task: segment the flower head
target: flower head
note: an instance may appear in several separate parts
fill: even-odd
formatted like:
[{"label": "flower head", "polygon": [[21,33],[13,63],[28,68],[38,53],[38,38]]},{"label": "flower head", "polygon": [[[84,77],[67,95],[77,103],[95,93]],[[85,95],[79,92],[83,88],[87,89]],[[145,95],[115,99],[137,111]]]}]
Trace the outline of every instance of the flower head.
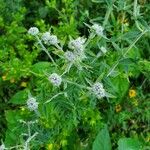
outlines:
[{"label": "flower head", "polygon": [[72,62],[74,61],[76,57],[74,53],[70,51],[66,51],[68,52],[65,52],[64,57],[65,55],[66,60]]},{"label": "flower head", "polygon": [[31,97],[27,100],[27,106],[30,111],[34,111],[38,109],[38,103],[35,98]]},{"label": "flower head", "polygon": [[45,44],[50,45],[55,45],[59,43],[58,38],[57,40],[57,36],[53,35],[52,36],[49,32],[45,32],[42,36],[42,40],[43,40]]},{"label": "flower head", "polygon": [[68,45],[69,48],[72,49],[76,50],[77,51],[83,51],[84,50],[84,46],[86,39],[82,37],[78,37],[77,39],[73,40],[70,41]]},{"label": "flower head", "polygon": [[97,24],[93,24],[91,28],[92,29],[93,29],[95,33],[99,36],[102,36],[103,34],[103,30],[105,29],[101,26]]},{"label": "flower head", "polygon": [[136,95],[136,91],[134,89],[130,89],[129,92],[129,96],[130,98],[134,98]]},{"label": "flower head", "polygon": [[103,84],[98,82],[96,83],[92,86],[92,90],[93,92],[97,97],[98,98],[102,98],[106,96],[105,93],[105,89],[103,88]]},{"label": "flower head", "polygon": [[115,106],[115,110],[117,113],[121,111],[122,108],[120,104],[119,104]]},{"label": "flower head", "polygon": [[30,34],[34,36],[38,34],[39,33],[39,29],[36,27],[32,27],[28,30],[28,34]]},{"label": "flower head", "polygon": [[59,74],[54,73],[49,76],[49,80],[53,85],[58,87],[59,86],[61,85],[62,80],[61,76],[57,75]]}]

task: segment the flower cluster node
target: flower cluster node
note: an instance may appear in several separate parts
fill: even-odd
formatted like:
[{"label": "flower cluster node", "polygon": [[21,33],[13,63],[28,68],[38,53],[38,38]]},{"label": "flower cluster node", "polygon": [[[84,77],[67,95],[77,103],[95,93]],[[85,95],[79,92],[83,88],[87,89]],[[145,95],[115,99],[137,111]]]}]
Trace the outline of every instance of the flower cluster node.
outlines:
[{"label": "flower cluster node", "polygon": [[59,86],[61,85],[62,80],[61,76],[57,75],[59,74],[54,73],[49,76],[49,80],[53,85],[58,87]]},{"label": "flower cluster node", "polygon": [[91,28],[92,29],[93,29],[95,33],[99,36],[102,36],[103,34],[103,30],[105,29],[101,26],[97,24],[93,24]]},{"label": "flower cluster node", "polygon": [[98,82],[96,83],[92,86],[92,89],[93,93],[98,97],[96,98],[100,98],[98,99],[102,98],[106,96],[105,93],[105,89],[103,88],[103,84]]},{"label": "flower cluster node", "polygon": [[32,27],[28,30],[28,34],[30,34],[34,36],[38,34],[39,33],[39,29],[36,27]]},{"label": "flower cluster node", "polygon": [[27,106],[30,111],[36,111],[38,108],[38,103],[35,98],[32,97],[28,99],[27,102]]},{"label": "flower cluster node", "polygon": [[58,39],[56,35],[52,35],[48,32],[45,32],[42,36],[42,40],[43,40],[45,44],[50,45],[55,45],[59,43]]}]

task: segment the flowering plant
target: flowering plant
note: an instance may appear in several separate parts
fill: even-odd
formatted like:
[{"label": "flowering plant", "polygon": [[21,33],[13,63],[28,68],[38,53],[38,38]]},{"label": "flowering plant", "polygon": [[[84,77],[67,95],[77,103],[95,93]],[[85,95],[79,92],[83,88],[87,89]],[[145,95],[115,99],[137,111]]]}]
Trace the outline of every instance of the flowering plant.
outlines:
[{"label": "flowering plant", "polygon": [[[78,149],[109,150],[117,148],[121,150],[125,147],[128,149],[143,148],[144,138],[149,136],[146,132],[146,125],[149,117],[149,113],[146,108],[147,104],[142,89],[148,81],[144,80],[139,88],[134,87],[133,81],[139,78],[141,74],[146,76],[146,80],[149,78],[149,61],[142,60],[141,49],[138,43],[143,42],[143,38],[149,34],[149,28],[139,23],[137,14],[136,5],[138,5],[135,0],[134,5],[134,17],[136,31],[131,30],[125,22],[125,16],[124,11],[130,14],[130,7],[126,6],[126,3],[121,1],[107,4],[108,9],[104,18],[92,20],[88,23],[83,23],[78,24],[86,34],[82,32],[80,37],[76,27],[76,22],[72,16],[73,10],[68,9],[72,6],[72,0],[65,1],[66,6],[69,11],[64,10],[58,11],[61,19],[63,14],[68,15],[63,17],[63,21],[57,26],[52,26],[48,31],[49,25],[41,21],[37,22],[35,27],[31,27],[25,34],[25,29],[20,33],[24,36],[23,45],[18,49],[24,48],[27,40],[27,46],[19,55],[20,59],[16,58],[18,53],[14,54],[15,58],[9,63],[3,63],[2,68],[5,73],[2,77],[2,81],[7,85],[8,81],[13,85],[11,89],[15,88],[10,95],[13,95],[8,102],[12,109],[5,110],[5,115],[7,123],[7,131],[1,143],[0,150],[9,149],[30,150],[45,149],[50,150],[71,149],[75,150]],[[143,123],[142,120],[146,120],[144,124],[144,132],[139,134],[137,125]],[[48,7],[54,6],[55,0],[51,2],[46,1]],[[116,17],[120,10],[123,21]],[[139,114],[143,114],[142,119],[135,119]],[[66,21],[68,16],[70,17],[70,24]],[[13,66],[12,69],[8,69],[7,66]],[[139,143],[138,134],[142,140]],[[17,80],[22,87],[18,87]],[[100,1],[94,1],[96,4]],[[20,83],[23,77],[24,81]],[[119,6],[123,3],[123,7]],[[132,138],[124,138],[129,136]],[[103,24],[101,20],[104,20]]]}]

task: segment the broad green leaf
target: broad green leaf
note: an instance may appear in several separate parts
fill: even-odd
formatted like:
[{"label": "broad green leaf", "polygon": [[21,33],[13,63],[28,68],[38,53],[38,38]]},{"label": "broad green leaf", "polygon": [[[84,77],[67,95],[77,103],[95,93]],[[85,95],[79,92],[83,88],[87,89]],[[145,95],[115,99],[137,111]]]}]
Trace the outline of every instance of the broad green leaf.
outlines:
[{"label": "broad green leaf", "polygon": [[32,70],[34,73],[41,74],[42,72],[42,74],[47,72],[47,71],[51,69],[51,66],[52,64],[48,62],[41,62],[37,63],[32,66]]},{"label": "broad green leaf", "polygon": [[24,90],[17,92],[10,100],[9,102],[15,104],[25,104],[28,96],[27,90]]},{"label": "broad green leaf", "polygon": [[140,150],[141,148],[141,144],[137,139],[129,138],[121,138],[118,142],[118,150]]},{"label": "broad green leaf", "polygon": [[109,134],[106,124],[105,126],[98,134],[93,144],[92,150],[111,150],[111,143]]}]

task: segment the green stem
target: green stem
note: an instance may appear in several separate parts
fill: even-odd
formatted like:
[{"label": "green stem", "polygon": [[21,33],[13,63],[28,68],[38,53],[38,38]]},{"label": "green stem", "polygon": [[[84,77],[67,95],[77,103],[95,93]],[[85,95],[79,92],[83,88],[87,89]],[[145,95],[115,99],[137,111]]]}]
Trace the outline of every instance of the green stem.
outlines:
[{"label": "green stem", "polygon": [[57,66],[57,65],[52,57],[49,53],[47,49],[45,47],[37,35],[36,38],[42,49],[48,56],[54,65]]},{"label": "green stem", "polygon": [[[123,53],[123,59],[127,54],[138,41],[148,30],[146,30],[142,32],[135,40],[128,48],[124,54]],[[110,75],[115,69],[118,65],[119,63],[122,59],[122,58],[119,58],[112,68],[110,70],[108,74],[107,73],[107,77],[110,76]]]}]

